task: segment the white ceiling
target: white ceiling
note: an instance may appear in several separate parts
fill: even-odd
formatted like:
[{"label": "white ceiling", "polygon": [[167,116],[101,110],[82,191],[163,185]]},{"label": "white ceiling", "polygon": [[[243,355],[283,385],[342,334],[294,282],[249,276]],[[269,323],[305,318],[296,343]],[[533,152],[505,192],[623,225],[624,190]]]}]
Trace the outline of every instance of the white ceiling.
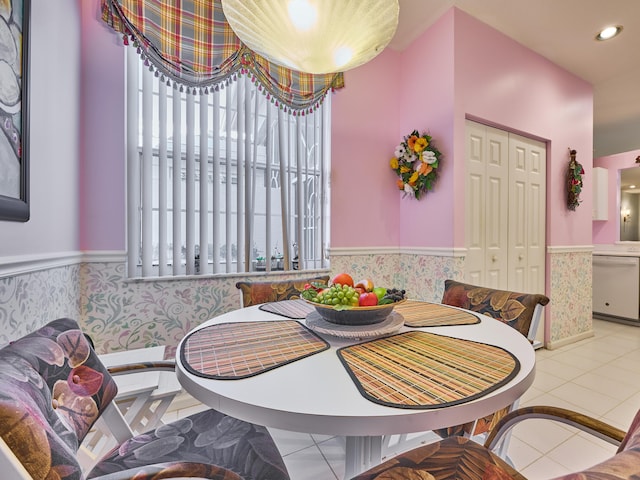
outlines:
[{"label": "white ceiling", "polygon": [[[389,47],[396,50],[403,50],[448,9],[455,6],[510,37],[592,84],[594,88],[594,157],[640,149],[640,0],[399,0],[400,12],[398,29]],[[607,42],[599,42],[593,39],[600,29],[611,24],[625,26],[622,35]]]}]

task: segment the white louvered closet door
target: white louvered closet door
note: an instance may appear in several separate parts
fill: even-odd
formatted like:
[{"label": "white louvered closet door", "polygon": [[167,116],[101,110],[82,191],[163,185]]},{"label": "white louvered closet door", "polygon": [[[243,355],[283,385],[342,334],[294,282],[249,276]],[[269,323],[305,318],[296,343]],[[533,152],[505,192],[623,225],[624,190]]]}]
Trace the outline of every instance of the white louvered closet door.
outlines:
[{"label": "white louvered closet door", "polygon": [[469,283],[486,287],[530,293],[545,293],[545,266],[546,244],[545,234],[546,178],[546,147],[544,143],[474,122],[466,121],[466,167],[465,232],[467,253],[465,267],[465,280]]},{"label": "white louvered closet door", "polygon": [[509,194],[508,277],[507,283],[510,290],[525,292],[540,293],[544,292],[545,280],[545,252],[546,248],[545,235],[546,160],[546,148],[544,143],[515,135],[509,134]]},{"label": "white louvered closet door", "polygon": [[508,231],[506,227],[508,220],[509,195],[508,174],[509,167],[508,150],[508,133],[495,129],[490,129],[474,122],[467,122],[467,175],[465,220],[466,218],[466,281],[472,284],[495,288],[506,288],[508,281],[508,259],[507,252]]}]

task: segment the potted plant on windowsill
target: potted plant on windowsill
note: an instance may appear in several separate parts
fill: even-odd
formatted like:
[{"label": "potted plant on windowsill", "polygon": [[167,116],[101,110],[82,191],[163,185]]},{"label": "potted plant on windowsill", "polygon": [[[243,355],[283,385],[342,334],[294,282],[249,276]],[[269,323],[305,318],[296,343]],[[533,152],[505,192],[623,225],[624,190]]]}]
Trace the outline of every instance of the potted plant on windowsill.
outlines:
[{"label": "potted plant on windowsill", "polygon": [[284,265],[283,256],[281,255],[278,256],[272,255],[271,260],[271,270],[284,270]]},{"label": "potted plant on windowsill", "polygon": [[259,271],[264,271],[266,268],[266,258],[261,256],[259,257],[257,257],[255,261],[256,263],[256,270]]},{"label": "potted plant on windowsill", "polygon": [[274,252],[271,257],[271,270],[284,270],[284,265],[283,256],[279,251],[277,245],[274,249]]}]

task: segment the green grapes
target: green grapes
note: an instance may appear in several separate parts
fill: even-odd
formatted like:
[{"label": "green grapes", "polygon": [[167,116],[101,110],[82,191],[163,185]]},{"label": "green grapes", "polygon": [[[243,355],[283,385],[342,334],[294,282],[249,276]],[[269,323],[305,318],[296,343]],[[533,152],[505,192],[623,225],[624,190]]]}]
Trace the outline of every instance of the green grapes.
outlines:
[{"label": "green grapes", "polygon": [[314,302],[329,305],[339,305],[358,306],[359,295],[353,287],[347,285],[335,284],[319,292],[310,300]]}]

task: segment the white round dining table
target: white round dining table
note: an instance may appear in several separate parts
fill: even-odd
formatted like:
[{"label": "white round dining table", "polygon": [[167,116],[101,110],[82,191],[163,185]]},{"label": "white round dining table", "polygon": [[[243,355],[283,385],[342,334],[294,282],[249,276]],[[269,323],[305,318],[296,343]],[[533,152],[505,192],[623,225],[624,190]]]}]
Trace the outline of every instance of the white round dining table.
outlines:
[{"label": "white round dining table", "polygon": [[[176,358],[176,374],[184,390],[203,403],[223,413],[239,419],[268,427],[298,432],[346,437],[345,478],[349,478],[381,461],[381,438],[387,435],[424,432],[469,422],[490,414],[517,401],[533,383],[535,372],[535,352],[529,341],[515,329],[499,321],[473,312],[469,312],[480,319],[479,323],[468,325],[411,328],[404,326],[398,332],[417,330],[497,346],[509,352],[518,360],[520,367],[516,375],[498,388],[470,401],[436,408],[414,409],[391,407],[372,402],[362,395],[337,354],[337,349],[363,341],[318,334],[331,345],[326,350],[248,378],[216,380],[191,374],[182,362],[181,353],[185,339],[178,346]],[[289,320],[282,316],[260,310],[257,305],[225,313],[202,324],[193,331],[217,324],[235,322],[276,321]],[[303,326],[306,320],[298,320]]]}]

